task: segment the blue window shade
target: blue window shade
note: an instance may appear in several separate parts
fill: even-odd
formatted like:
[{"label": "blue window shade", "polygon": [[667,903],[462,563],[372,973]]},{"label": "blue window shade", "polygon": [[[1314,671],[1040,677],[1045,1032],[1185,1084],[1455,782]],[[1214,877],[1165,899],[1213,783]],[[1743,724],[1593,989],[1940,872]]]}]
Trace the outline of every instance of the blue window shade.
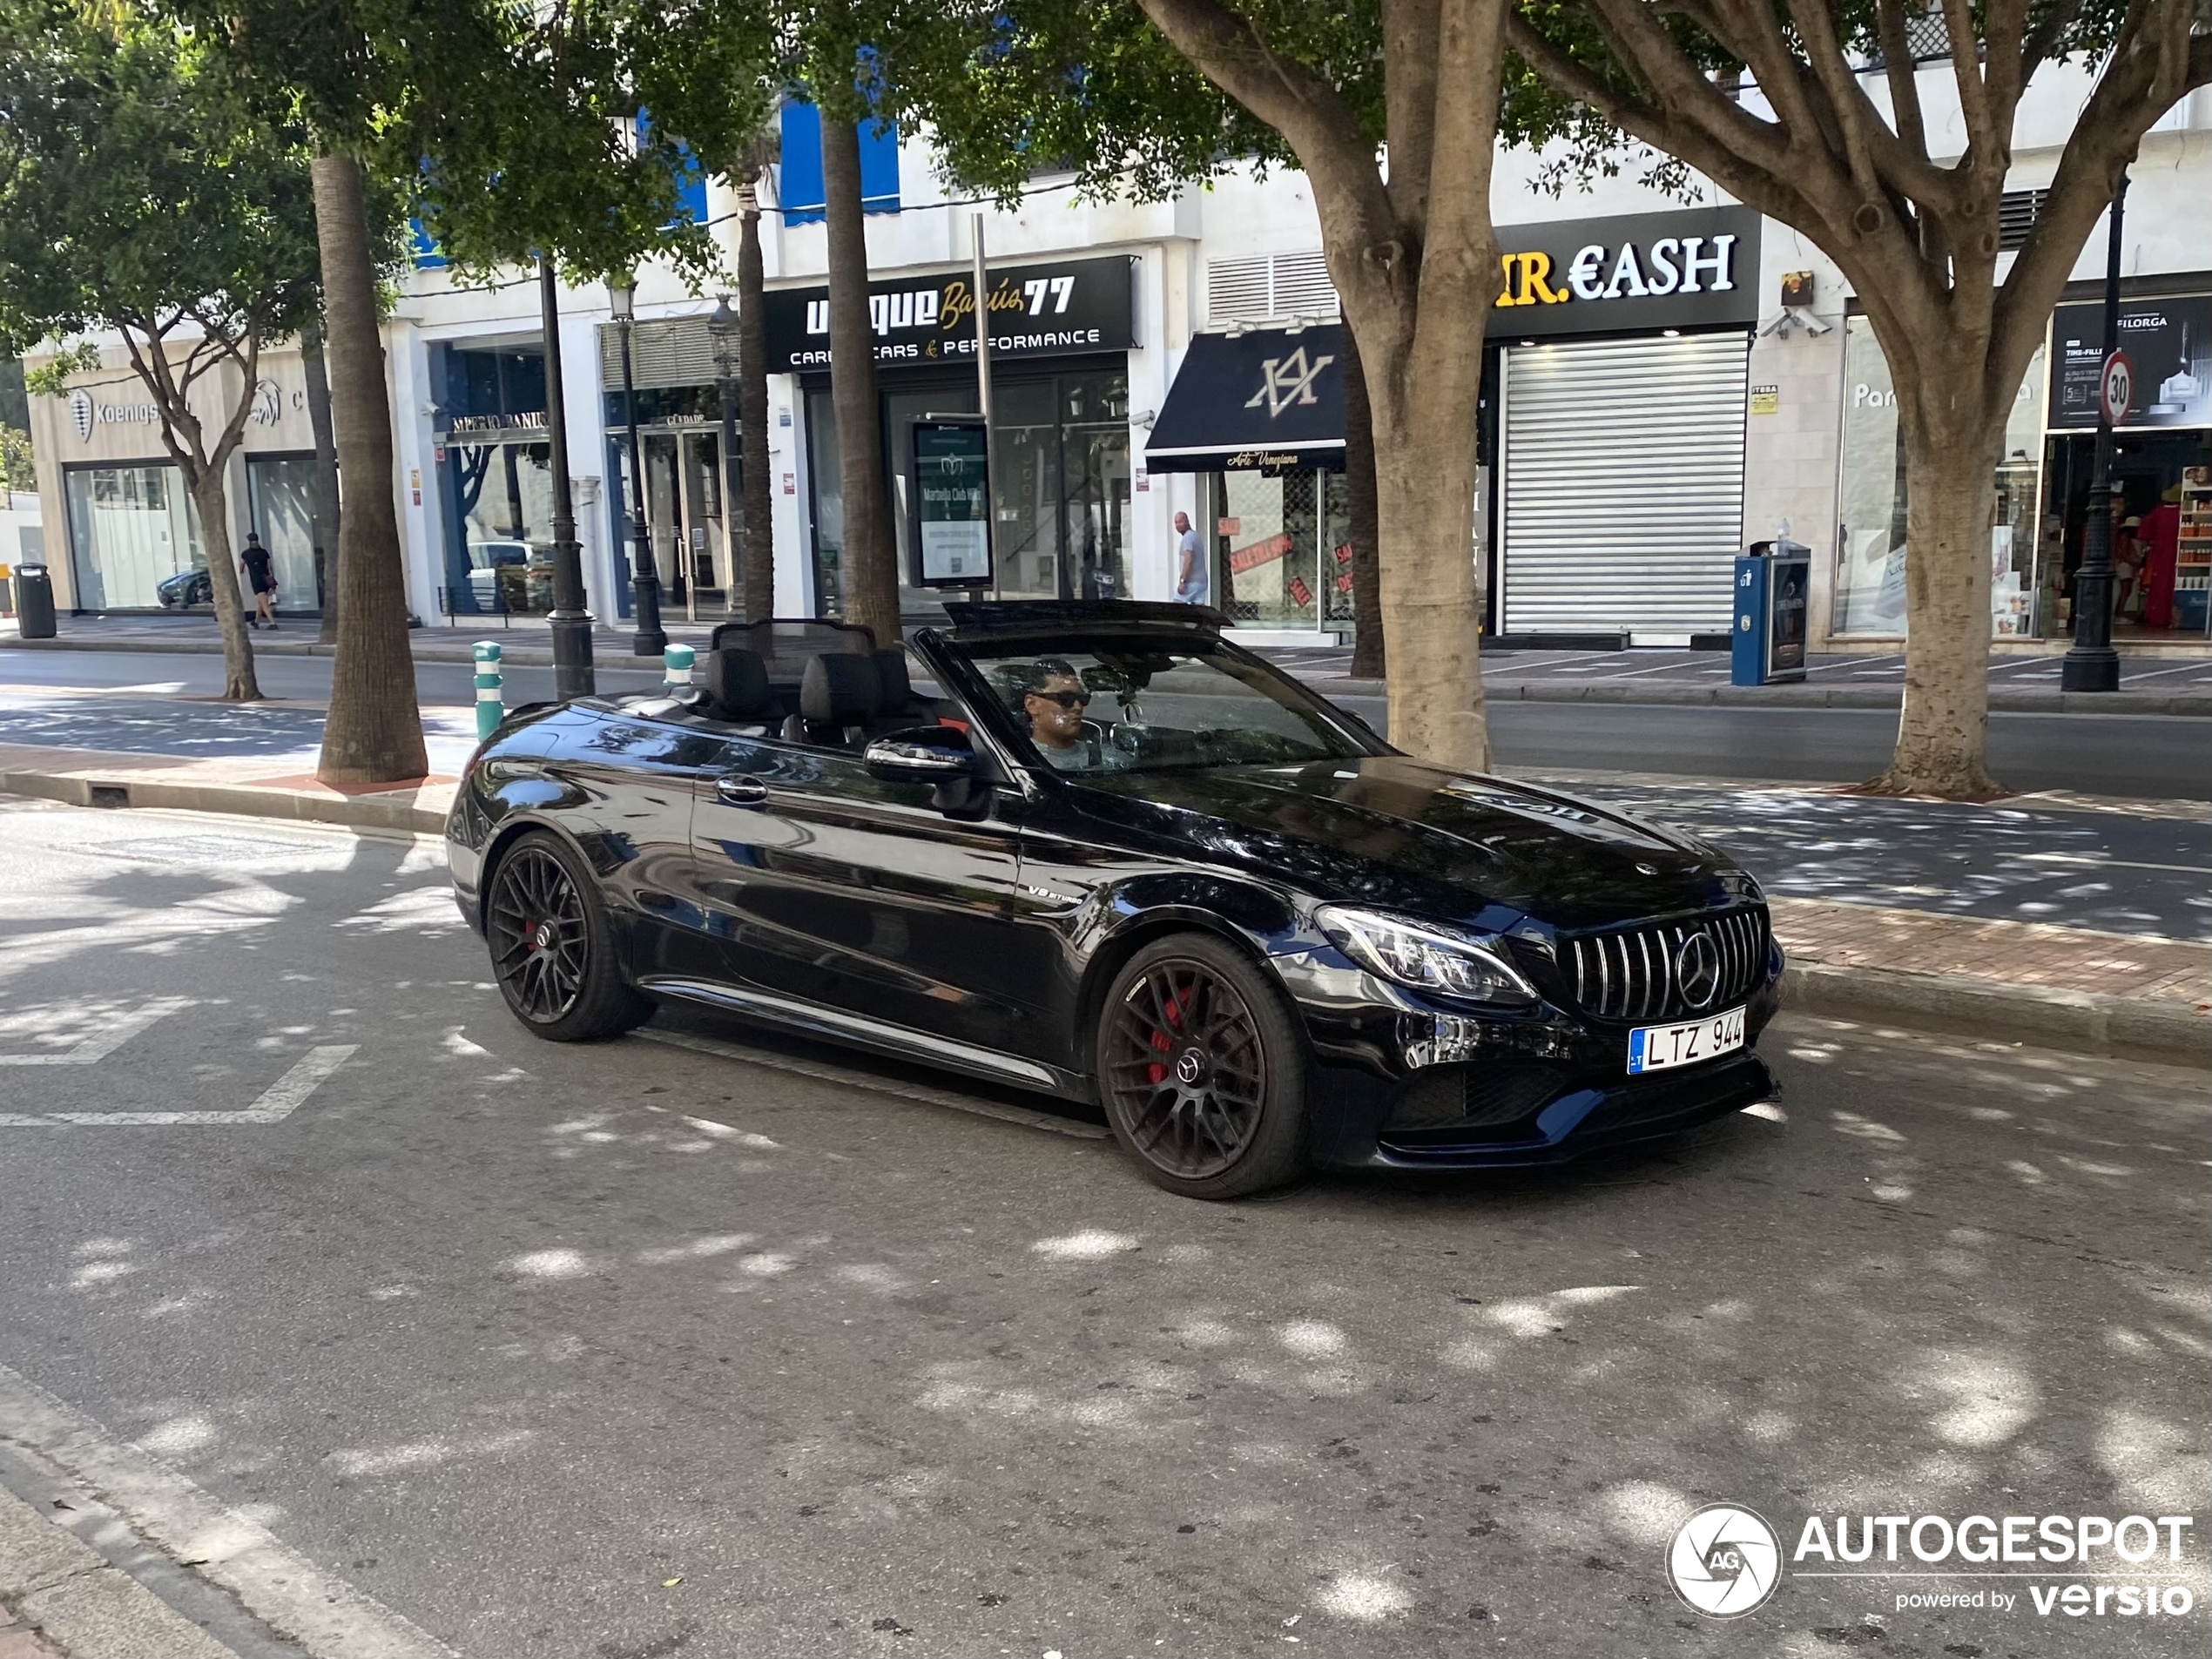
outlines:
[{"label": "blue window shade", "polygon": [[414,266],[417,269],[433,269],[444,267],[448,262],[419,218],[410,218],[408,223],[410,251]]},{"label": "blue window shade", "polygon": [[[825,217],[826,192],[823,177],[819,111],[813,104],[787,99],[780,111],[781,153],[779,194],[786,225],[818,222]],[[865,212],[897,212],[900,208],[898,135],[894,124],[879,130],[872,120],[860,125],[860,174]]]},{"label": "blue window shade", "polygon": [[[678,140],[681,159],[678,201],[669,226],[687,223],[704,225],[708,221],[707,179],[688,148]],[[637,133],[641,145],[648,136],[650,112],[640,111],[635,121]]]}]

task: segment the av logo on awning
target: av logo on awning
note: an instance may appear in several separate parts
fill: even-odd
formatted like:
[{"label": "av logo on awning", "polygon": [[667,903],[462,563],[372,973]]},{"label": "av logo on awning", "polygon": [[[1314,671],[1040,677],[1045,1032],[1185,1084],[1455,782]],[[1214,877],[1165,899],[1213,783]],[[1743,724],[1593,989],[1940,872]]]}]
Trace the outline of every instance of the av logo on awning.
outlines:
[{"label": "av logo on awning", "polygon": [[1271,421],[1278,417],[1288,408],[1318,404],[1313,384],[1323,370],[1335,361],[1332,355],[1315,355],[1310,361],[1305,348],[1301,345],[1286,357],[1264,359],[1260,388],[1244,403],[1247,409],[1264,406]]}]

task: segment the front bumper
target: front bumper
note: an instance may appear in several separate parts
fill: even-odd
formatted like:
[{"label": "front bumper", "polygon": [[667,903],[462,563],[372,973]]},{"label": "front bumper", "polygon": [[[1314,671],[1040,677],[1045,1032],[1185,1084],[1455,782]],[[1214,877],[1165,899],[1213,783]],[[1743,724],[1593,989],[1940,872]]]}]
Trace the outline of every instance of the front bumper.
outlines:
[{"label": "front bumper", "polygon": [[[1466,1170],[1554,1163],[1634,1142],[1671,1135],[1772,1097],[1776,1082],[1754,1049],[1757,1035],[1779,1009],[1778,974],[1771,973],[1745,1001],[1745,1046],[1734,1053],[1682,1069],[1632,1076],[1627,1073],[1628,1026],[1595,1022],[1548,1001],[1524,1011],[1474,1014],[1404,991],[1317,955],[1275,960],[1303,1018],[1309,1042],[1308,1094],[1316,1163],[1341,1168]],[[1448,1059],[1428,1064],[1409,1064],[1409,1053],[1440,1014],[1453,1035]]]}]

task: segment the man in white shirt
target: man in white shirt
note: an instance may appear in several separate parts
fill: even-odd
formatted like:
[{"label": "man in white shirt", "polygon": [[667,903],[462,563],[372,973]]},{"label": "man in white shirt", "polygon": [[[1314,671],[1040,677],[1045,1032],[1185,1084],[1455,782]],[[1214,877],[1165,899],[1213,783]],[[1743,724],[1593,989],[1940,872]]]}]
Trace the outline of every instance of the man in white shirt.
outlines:
[{"label": "man in white shirt", "polygon": [[1175,593],[1177,602],[1202,605],[1208,602],[1208,574],[1198,536],[1187,514],[1179,510],[1174,515],[1173,523],[1178,536],[1178,567]]}]

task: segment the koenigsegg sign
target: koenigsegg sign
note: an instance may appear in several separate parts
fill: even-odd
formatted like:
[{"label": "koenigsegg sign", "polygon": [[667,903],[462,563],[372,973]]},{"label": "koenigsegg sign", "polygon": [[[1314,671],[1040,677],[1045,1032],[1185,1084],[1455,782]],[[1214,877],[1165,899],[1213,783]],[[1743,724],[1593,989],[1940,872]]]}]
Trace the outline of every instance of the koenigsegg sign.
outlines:
[{"label": "koenigsegg sign", "polygon": [[1535,336],[1687,327],[1745,326],[1756,322],[1760,218],[1748,208],[1730,207],[1594,219],[1574,219],[1499,229],[1502,286],[1494,304],[1488,331],[1501,336]]}]

